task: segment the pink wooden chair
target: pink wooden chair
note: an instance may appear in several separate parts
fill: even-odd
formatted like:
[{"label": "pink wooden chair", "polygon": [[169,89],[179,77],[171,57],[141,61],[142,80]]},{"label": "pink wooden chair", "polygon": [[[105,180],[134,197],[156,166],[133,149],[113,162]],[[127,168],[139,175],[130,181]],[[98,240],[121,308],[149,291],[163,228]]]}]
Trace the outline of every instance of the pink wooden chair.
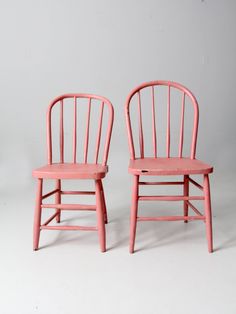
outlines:
[{"label": "pink wooden chair", "polygon": [[[40,168],[33,171],[33,175],[38,181],[34,222],[34,231],[33,248],[37,251],[39,243],[40,231],[45,229],[52,230],[69,230],[98,231],[101,251],[105,253],[106,249],[105,223],[107,223],[107,216],[105,200],[102,181],[108,171],[107,161],[113,122],[113,108],[111,103],[106,98],[94,95],[86,94],[68,94],[55,98],[48,107],[47,118],[47,138],[48,164]],[[48,225],[54,219],[60,224],[61,210],[83,210],[96,211],[97,215],[97,226]],[[95,191],[66,191],[62,190],[62,179],[94,180],[95,184]],[[96,195],[96,205],[68,204],[62,203],[62,195]],[[43,179],[54,179],[56,184],[54,190],[48,193],[43,195]],[[55,208],[55,213],[45,222],[41,224],[41,213],[43,208]],[[71,127],[71,135],[69,142],[67,140],[65,112],[69,110],[72,116],[68,123]],[[55,196],[55,204],[44,204],[43,200],[53,195]],[[91,141],[91,130],[95,130],[95,140],[93,145],[89,145]],[[81,120],[81,115],[84,122],[84,132],[80,129],[79,117]],[[71,147],[69,157],[64,149],[69,143]],[[59,115],[57,128],[54,128],[54,118]],[[53,161],[57,151],[59,156],[58,162]],[[94,111],[96,118],[92,120],[91,116]],[[81,143],[81,148],[79,152],[79,139]],[[58,150],[54,149],[56,144],[58,144]],[[54,140],[57,134],[58,141]],[[92,160],[89,163],[90,155]],[[81,161],[77,161],[80,157]]]},{"label": "pink wooden chair", "polygon": [[[185,223],[189,220],[203,220],[206,224],[206,228],[209,252],[213,252],[211,204],[209,180],[209,174],[213,172],[213,167],[195,158],[199,114],[197,101],[193,94],[186,88],[178,83],[166,81],[153,81],[141,85],[134,89],[129,95],[126,102],[125,109],[130,155],[129,173],[133,175],[133,184],[131,214],[130,229],[130,253],[134,253],[134,247],[137,221],[173,221],[184,220]],[[183,201],[183,216],[170,216],[152,217],[138,216],[138,201]],[[167,104],[165,125],[166,131],[165,142],[164,157],[160,157],[158,146],[160,139],[161,132],[157,132],[158,127],[156,118],[159,108],[158,103],[159,91],[166,88],[165,101]],[[146,185],[178,185],[183,186],[183,191],[182,195],[169,195],[149,196],[139,195],[139,186]],[[173,105],[179,105],[180,118],[179,125],[179,144],[177,144],[177,151],[175,157],[171,156],[171,145],[175,141],[171,141],[171,109]],[[188,104],[192,103],[193,117],[193,125],[188,157],[183,157],[183,147],[185,132],[187,100],[188,98]],[[183,176],[183,180],[174,182],[150,182],[140,181],[140,176],[170,176],[178,175]],[[152,142],[150,146],[153,146],[151,156],[147,157],[146,149],[145,145],[146,141],[143,114],[148,112],[146,111],[150,110],[150,123],[148,140]],[[189,182],[204,193],[200,196],[189,196]],[[205,213],[203,215],[191,202],[196,200],[204,200]],[[189,175],[203,175],[203,185],[199,184]],[[179,104],[173,103],[171,93],[179,93]],[[196,215],[191,216],[187,213],[190,207]],[[143,101],[144,93],[146,98],[149,93],[149,103]],[[137,130],[135,135],[134,124],[137,121]],[[136,119],[133,118],[136,113]]]}]

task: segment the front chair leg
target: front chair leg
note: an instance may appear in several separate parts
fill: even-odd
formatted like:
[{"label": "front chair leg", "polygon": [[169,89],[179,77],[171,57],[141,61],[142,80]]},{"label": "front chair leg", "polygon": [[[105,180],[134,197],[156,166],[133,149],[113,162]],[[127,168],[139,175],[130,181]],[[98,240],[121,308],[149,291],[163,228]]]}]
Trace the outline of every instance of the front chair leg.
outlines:
[{"label": "front chair leg", "polygon": [[43,181],[42,179],[38,179],[37,193],[36,196],[36,204],[35,208],[34,221],[33,240],[33,248],[34,250],[38,250],[39,241],[40,233],[41,218],[41,214],[42,208],[41,210],[42,198],[42,193]]},{"label": "front chair leg", "polygon": [[[55,197],[55,203],[57,204],[61,204],[61,180],[57,179],[56,182],[55,188],[59,190],[60,191],[56,192]],[[56,209],[57,214],[56,219],[57,223],[60,223],[61,217],[61,211],[60,209]]]},{"label": "front chair leg", "polygon": [[138,202],[138,186],[139,176],[135,175],[134,176],[133,186],[132,197],[131,213],[130,218],[130,246],[129,250],[131,254],[132,253],[134,252],[134,248],[136,233],[137,218]]},{"label": "front chair leg", "polygon": [[97,222],[99,239],[100,244],[101,252],[105,252],[106,250],[106,237],[105,230],[104,215],[102,202],[102,198],[99,180],[95,180],[95,185],[96,203]]},{"label": "front chair leg", "polygon": [[104,192],[102,181],[103,180],[99,180],[100,189],[101,193],[101,197],[102,205],[104,216],[104,221],[106,225],[108,222],[107,212],[106,205],[105,197]]},{"label": "front chair leg", "polygon": [[204,188],[205,206],[206,227],[208,245],[208,249],[209,253],[213,252],[213,246],[212,227],[212,218],[211,205],[210,186],[209,181],[209,177],[206,173],[206,175],[204,175],[204,182],[203,186]]},{"label": "front chair leg", "polygon": [[[189,177],[188,175],[184,175],[184,196],[189,196]],[[188,201],[184,201],[184,216],[188,216]],[[187,221],[189,220],[184,220],[185,223],[189,222]]]}]

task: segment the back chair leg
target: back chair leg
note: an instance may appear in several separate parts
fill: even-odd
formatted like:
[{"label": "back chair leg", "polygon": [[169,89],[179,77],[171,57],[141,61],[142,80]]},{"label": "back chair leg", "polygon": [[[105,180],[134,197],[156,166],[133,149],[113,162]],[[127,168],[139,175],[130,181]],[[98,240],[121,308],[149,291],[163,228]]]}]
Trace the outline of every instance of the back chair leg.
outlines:
[{"label": "back chair leg", "polygon": [[34,250],[38,250],[39,241],[40,233],[41,218],[41,214],[42,208],[41,210],[42,198],[42,193],[43,181],[42,179],[38,179],[37,193],[36,196],[36,204],[35,208],[34,221],[33,240],[33,248]]},{"label": "back chair leg", "polygon": [[99,240],[100,244],[101,252],[105,252],[106,250],[106,240],[105,227],[104,216],[102,200],[101,185],[100,180],[95,180],[95,184],[96,202],[96,206],[97,220],[98,230]]},{"label": "back chair leg", "polygon": [[[61,204],[61,180],[56,180],[56,184],[55,188],[59,190],[55,195],[55,203],[57,204]],[[60,209],[56,209],[57,214],[56,219],[57,223],[60,223],[61,217],[61,211]]]},{"label": "back chair leg", "polygon": [[99,180],[100,187],[101,193],[102,206],[104,215],[104,221],[106,225],[108,222],[107,212],[106,205],[105,196],[103,187],[102,180]]},{"label": "back chair leg", "polygon": [[130,246],[129,250],[131,254],[132,253],[134,252],[134,248],[136,232],[137,219],[138,201],[138,188],[139,176],[135,175],[134,176],[133,186],[132,197],[131,213],[130,220]]},{"label": "back chair leg", "polygon": [[204,182],[203,186],[204,188],[205,206],[206,227],[208,245],[208,249],[209,253],[213,252],[213,247],[212,228],[212,220],[211,205],[210,186],[209,181],[209,177],[208,175],[204,175]]},{"label": "back chair leg", "polygon": [[[184,175],[184,189],[183,193],[184,191],[183,195],[185,196],[189,196],[189,177],[188,175]],[[188,201],[184,201],[184,216],[188,216]],[[185,223],[189,222],[187,221],[189,220],[184,220]]]}]

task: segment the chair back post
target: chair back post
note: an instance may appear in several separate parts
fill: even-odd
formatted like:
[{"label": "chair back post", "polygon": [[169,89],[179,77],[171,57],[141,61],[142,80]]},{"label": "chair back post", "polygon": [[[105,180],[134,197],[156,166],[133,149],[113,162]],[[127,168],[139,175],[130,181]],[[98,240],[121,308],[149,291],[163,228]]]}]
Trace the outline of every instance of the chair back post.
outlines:
[{"label": "chair back post", "polygon": [[153,153],[154,158],[156,158],[158,154],[157,143],[156,130],[155,109],[155,105],[154,86],[167,86],[168,89],[167,94],[167,117],[166,140],[166,157],[169,158],[170,156],[170,147],[171,143],[170,132],[171,123],[170,119],[171,101],[170,93],[172,88],[176,88],[182,92],[182,97],[181,120],[180,125],[179,148],[179,157],[182,157],[184,134],[184,121],[185,101],[186,95],[189,96],[193,106],[194,112],[194,116],[192,136],[191,143],[190,158],[195,160],[196,153],[197,135],[198,131],[199,115],[198,103],[195,97],[189,89],[182,85],[178,83],[170,81],[151,81],[140,85],[131,91],[127,98],[125,106],[125,111],[126,123],[128,135],[128,139],[130,154],[130,159],[133,160],[136,158],[136,154],[134,144],[132,126],[131,128],[130,108],[130,104],[133,97],[137,94],[138,98],[138,118],[139,138],[140,158],[145,158],[144,145],[145,143],[143,133],[142,115],[141,104],[141,90],[147,88],[151,87],[151,91],[152,111],[151,109],[152,117],[152,131]]},{"label": "chair back post", "polygon": [[[105,147],[103,156],[102,165],[106,165],[107,163],[108,155],[110,146],[111,136],[113,126],[114,118],[114,109],[110,101],[107,99],[103,97],[104,102],[106,102],[108,106],[109,112],[109,116],[107,132],[105,143]],[[100,139],[99,142],[100,144]]]}]

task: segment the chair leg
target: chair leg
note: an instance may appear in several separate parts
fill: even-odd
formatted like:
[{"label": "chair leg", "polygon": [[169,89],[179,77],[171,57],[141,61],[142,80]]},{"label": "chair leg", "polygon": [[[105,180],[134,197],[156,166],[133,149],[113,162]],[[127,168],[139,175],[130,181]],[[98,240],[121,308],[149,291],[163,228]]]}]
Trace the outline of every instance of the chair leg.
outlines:
[{"label": "chair leg", "polygon": [[[183,195],[185,196],[189,196],[189,177],[188,175],[184,175],[184,189],[183,193],[184,191]],[[186,201],[184,201],[184,216],[188,216],[188,202]],[[185,223],[189,222],[187,221],[189,220],[184,220]]]},{"label": "chair leg", "polygon": [[132,199],[131,211],[130,222],[130,246],[129,250],[131,254],[132,253],[134,252],[134,248],[136,233],[137,218],[138,202],[138,186],[139,176],[135,175],[134,178],[133,184]]},{"label": "chair leg", "polygon": [[96,208],[97,218],[98,230],[99,240],[100,244],[101,252],[105,252],[106,250],[106,239],[105,228],[104,215],[102,201],[102,197],[100,180],[95,180],[95,184],[96,202]]},{"label": "chair leg", "polygon": [[106,225],[108,222],[107,212],[106,205],[105,196],[103,187],[102,180],[99,180],[101,195],[102,205],[104,216],[104,221]]},{"label": "chair leg", "polygon": [[207,238],[208,244],[208,249],[209,253],[213,252],[213,246],[212,227],[212,220],[211,205],[210,186],[209,181],[209,177],[208,175],[204,175],[204,182],[203,186],[204,188],[205,206],[206,227]]},{"label": "chair leg", "polygon": [[[59,190],[60,191],[56,193],[55,196],[55,203],[57,204],[61,204],[61,180],[56,180],[56,184],[55,188]],[[60,223],[61,215],[61,211],[60,209],[56,209],[57,214],[56,219],[57,223]]]},{"label": "chair leg", "polygon": [[38,179],[37,193],[36,196],[36,204],[35,208],[34,221],[33,240],[33,248],[34,250],[38,250],[39,241],[40,233],[41,218],[41,214],[42,208],[41,210],[42,198],[42,193],[43,181],[42,179]]}]

